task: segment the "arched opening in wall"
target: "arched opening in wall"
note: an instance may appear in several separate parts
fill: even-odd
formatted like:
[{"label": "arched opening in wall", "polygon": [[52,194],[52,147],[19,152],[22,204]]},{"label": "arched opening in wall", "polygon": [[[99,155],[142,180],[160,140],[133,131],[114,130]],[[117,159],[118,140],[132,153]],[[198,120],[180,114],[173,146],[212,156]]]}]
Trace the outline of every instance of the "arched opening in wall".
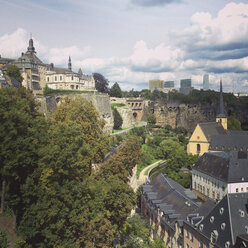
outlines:
[{"label": "arched opening in wall", "polygon": [[200,155],[201,149],[200,144],[197,144],[197,154]]},{"label": "arched opening in wall", "polygon": [[134,119],[136,120],[138,114],[135,112],[133,114]]},{"label": "arched opening in wall", "polygon": [[72,88],[70,89],[74,89],[74,85],[69,86]]},{"label": "arched opening in wall", "polygon": [[78,87],[80,86],[76,85],[76,89],[80,88]]}]

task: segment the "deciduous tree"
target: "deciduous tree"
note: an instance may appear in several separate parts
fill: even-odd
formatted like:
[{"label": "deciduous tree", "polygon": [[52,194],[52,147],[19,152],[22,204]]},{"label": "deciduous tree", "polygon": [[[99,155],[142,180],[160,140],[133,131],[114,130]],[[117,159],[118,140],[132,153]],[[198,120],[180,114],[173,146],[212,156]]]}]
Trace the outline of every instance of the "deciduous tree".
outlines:
[{"label": "deciduous tree", "polygon": [[109,91],[111,97],[117,97],[121,98],[122,96],[122,91],[118,83],[116,82],[117,83],[113,83],[115,84],[111,87],[110,92]]},{"label": "deciduous tree", "polygon": [[98,90],[100,92],[104,93],[108,93],[109,89],[108,88],[109,83],[108,81],[102,74],[98,73],[93,73],[93,78],[94,76],[96,90]]},{"label": "deciduous tree", "polygon": [[20,71],[18,67],[14,65],[9,65],[7,68],[7,72],[6,70],[7,75],[15,79],[19,82],[21,83],[23,80],[22,75],[21,77]]}]

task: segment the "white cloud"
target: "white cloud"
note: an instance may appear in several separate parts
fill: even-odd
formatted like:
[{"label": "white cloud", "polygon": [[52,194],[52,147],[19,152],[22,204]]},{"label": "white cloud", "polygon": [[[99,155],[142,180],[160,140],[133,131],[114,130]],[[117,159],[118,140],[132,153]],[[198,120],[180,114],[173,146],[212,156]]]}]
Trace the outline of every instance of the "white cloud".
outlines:
[{"label": "white cloud", "polygon": [[223,9],[219,11],[218,15],[214,19],[210,13],[199,12],[194,14],[191,18],[191,25],[183,30],[172,32],[172,37],[173,39],[177,38],[177,43],[180,47],[184,47],[188,51],[193,52],[197,50],[197,52],[202,49],[214,51],[225,50],[232,50],[239,49],[244,47],[248,48],[247,40],[248,34],[248,4],[240,3],[241,4],[229,3]]},{"label": "white cloud", "polygon": [[[175,80],[176,86],[181,78],[191,78],[199,86],[202,82],[202,77],[205,72],[209,73],[211,78],[210,82],[217,87],[221,76],[230,89],[232,80],[237,80],[238,76],[242,78],[242,82],[247,82],[248,72],[248,45],[247,41],[248,33],[248,4],[240,3],[241,4],[229,3],[215,16],[205,12],[198,12],[192,15],[189,26],[181,30],[171,33],[173,39],[168,45],[163,42],[154,46],[150,46],[143,40],[138,41],[134,44],[133,51],[128,55],[124,57],[114,57],[100,58],[91,56],[93,48],[89,46],[80,47],[73,44],[68,47],[56,47],[50,48],[40,42],[34,38],[34,43],[36,48],[37,54],[44,62],[49,63],[53,62],[56,66],[67,66],[68,56],[71,56],[73,67],[75,72],[80,66],[85,74],[96,72],[101,73],[112,82],[118,81],[127,89],[138,88],[143,87],[151,79]],[[24,51],[26,51],[29,35],[26,30],[20,28],[11,34],[0,37],[0,54],[7,57],[16,58]]]},{"label": "white cloud", "polygon": [[2,57],[15,58],[20,57],[22,52],[27,49],[28,45],[27,41],[29,37],[29,35],[26,30],[22,29],[23,28],[18,28],[16,31],[10,34],[6,34],[1,37],[0,38],[0,53]]}]

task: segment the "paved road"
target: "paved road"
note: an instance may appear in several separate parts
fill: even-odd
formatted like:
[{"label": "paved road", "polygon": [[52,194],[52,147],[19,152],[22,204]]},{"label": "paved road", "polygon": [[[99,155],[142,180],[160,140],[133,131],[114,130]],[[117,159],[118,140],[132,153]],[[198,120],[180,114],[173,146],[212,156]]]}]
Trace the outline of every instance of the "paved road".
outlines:
[{"label": "paved road", "polygon": [[147,175],[145,175],[145,172],[149,169],[153,167],[155,167],[160,164],[161,161],[162,163],[162,160],[160,160],[144,168],[140,173],[138,180],[138,186],[145,183],[146,181]]},{"label": "paved road", "polygon": [[137,127],[146,126],[147,124],[147,122],[140,122],[131,127],[116,133],[112,133],[111,135],[118,135],[122,133],[128,132],[129,131],[135,127]]}]

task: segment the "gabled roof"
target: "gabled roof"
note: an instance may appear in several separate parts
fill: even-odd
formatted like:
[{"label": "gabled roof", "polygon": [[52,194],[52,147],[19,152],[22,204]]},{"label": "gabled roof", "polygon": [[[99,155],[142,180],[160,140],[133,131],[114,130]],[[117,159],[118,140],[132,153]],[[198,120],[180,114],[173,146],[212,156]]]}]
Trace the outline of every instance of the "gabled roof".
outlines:
[{"label": "gabled roof", "polygon": [[220,123],[214,122],[210,122],[206,123],[200,123],[198,124],[203,132],[208,141],[210,142],[213,135],[224,134],[226,134],[226,131]]},{"label": "gabled roof", "polygon": [[246,153],[234,152],[214,152],[212,153],[206,153],[202,155],[192,169],[203,173],[212,177],[223,181],[227,183],[232,183],[239,182],[243,181],[248,182],[248,161]]},{"label": "gabled roof", "polygon": [[163,212],[163,216],[162,221],[166,222],[169,225],[173,228],[176,221],[182,224],[182,220],[186,219],[187,215],[193,212],[200,207],[196,201],[196,197],[193,193],[189,194],[188,190],[184,188],[179,184],[174,181],[167,176],[162,174],[161,174],[154,178],[148,185],[142,186],[143,193],[147,199],[149,205],[151,209],[159,209]]},{"label": "gabled roof", "polygon": [[248,202],[248,193],[239,193],[237,194],[229,194],[224,197],[214,208],[199,224],[197,228],[199,233],[201,233],[205,236],[211,241],[211,233],[217,234],[217,239],[215,245],[218,247],[223,247],[230,242],[230,246],[225,247],[233,247],[236,241],[237,235],[244,234],[248,232],[248,210],[247,206]]},{"label": "gabled roof", "polygon": [[240,131],[240,133],[233,133],[226,135],[221,134],[217,135],[213,135],[211,141],[209,149],[211,150],[220,151],[220,150],[227,151],[235,150],[238,151],[248,151],[248,134],[247,136],[248,132],[244,131]]}]

